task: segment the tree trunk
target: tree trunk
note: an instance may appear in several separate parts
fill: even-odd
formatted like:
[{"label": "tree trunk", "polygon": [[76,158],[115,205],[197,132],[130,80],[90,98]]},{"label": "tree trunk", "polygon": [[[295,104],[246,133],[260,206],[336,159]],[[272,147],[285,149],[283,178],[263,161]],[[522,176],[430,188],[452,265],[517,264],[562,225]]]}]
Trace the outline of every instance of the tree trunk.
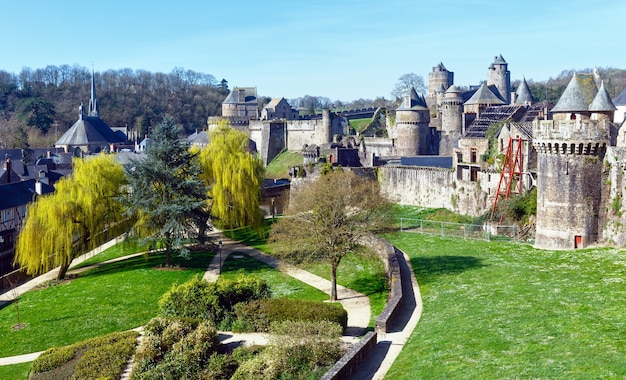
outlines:
[{"label": "tree trunk", "polygon": [[337,301],[337,286],[336,277],[337,265],[333,263],[331,265],[331,288],[330,301],[333,302]]},{"label": "tree trunk", "polygon": [[198,229],[198,234],[197,241],[200,246],[204,245],[204,244],[206,240],[206,233],[207,227],[206,222],[204,223],[200,223]]},{"label": "tree trunk", "polygon": [[166,261],[165,265],[166,267],[170,267],[171,265],[171,245],[168,241],[168,243],[166,243],[166,251],[165,249],[166,257]]},{"label": "tree trunk", "polygon": [[66,264],[62,264],[59,268],[59,271],[57,276],[57,280],[60,281],[64,279],[67,272],[69,268],[71,261],[70,262]]}]

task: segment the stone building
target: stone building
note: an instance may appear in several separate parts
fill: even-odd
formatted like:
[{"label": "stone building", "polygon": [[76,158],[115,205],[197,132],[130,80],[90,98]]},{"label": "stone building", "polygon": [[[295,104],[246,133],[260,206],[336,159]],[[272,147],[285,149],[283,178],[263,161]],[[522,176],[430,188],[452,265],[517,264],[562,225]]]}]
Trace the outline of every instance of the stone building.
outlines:
[{"label": "stone building", "polygon": [[533,144],[538,153],[537,182],[537,215],[535,247],[547,249],[568,249],[584,247],[601,240],[600,215],[602,211],[603,174],[604,158],[611,141],[611,129],[615,108],[602,83],[599,89],[592,83],[585,86],[578,76],[574,75],[558,102],[552,110],[553,120],[536,120],[533,126]]},{"label": "stone building", "polygon": [[55,147],[62,148],[68,153],[74,153],[77,157],[83,154],[98,153],[102,151],[116,151],[120,145],[124,144],[127,139],[125,134],[118,130],[114,130],[110,127],[100,118],[98,109],[94,75],[92,72],[91,91],[91,95],[88,112],[86,115],[83,104],[79,105],[78,120],[55,142]]},{"label": "stone building", "polygon": [[293,120],[298,118],[299,112],[291,107],[287,100],[282,97],[280,98],[274,98],[265,106],[261,112],[260,120],[274,120],[276,119]]},{"label": "stone building", "polygon": [[508,69],[508,64],[501,55],[496,56],[493,63],[489,66],[487,80],[487,86],[494,86],[498,95],[504,102],[504,104],[511,104],[511,92],[510,73]]},{"label": "stone building", "polygon": [[395,139],[395,155],[400,156],[412,156],[429,154],[430,136],[431,135],[429,127],[430,117],[430,112],[428,107],[424,98],[416,93],[415,89],[412,87],[408,94],[404,97],[400,106],[396,110],[395,117],[395,124],[389,130],[389,134],[391,138]]},{"label": "stone building", "polygon": [[246,124],[250,120],[255,120],[259,118],[258,101],[256,87],[235,87],[233,89],[222,103],[222,116],[230,119],[232,124]]}]

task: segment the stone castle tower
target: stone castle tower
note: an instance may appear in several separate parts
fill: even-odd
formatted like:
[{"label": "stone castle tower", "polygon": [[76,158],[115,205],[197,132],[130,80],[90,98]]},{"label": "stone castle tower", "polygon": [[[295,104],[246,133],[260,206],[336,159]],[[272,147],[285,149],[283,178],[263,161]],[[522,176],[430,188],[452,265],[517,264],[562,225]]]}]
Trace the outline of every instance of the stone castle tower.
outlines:
[{"label": "stone castle tower", "polygon": [[599,90],[593,82],[588,80],[585,85],[575,74],[557,104],[552,110],[553,120],[535,120],[533,127],[533,145],[537,152],[537,216],[535,246],[544,249],[564,249],[581,248],[598,241],[600,233],[599,219],[602,197],[603,183],[602,179],[603,161],[607,148],[610,144],[610,134],[611,122],[615,108],[602,84]]},{"label": "stone castle tower", "polygon": [[452,155],[462,134],[463,130],[462,116],[463,112],[463,106],[462,91],[456,86],[452,84],[445,92],[441,102],[441,121],[442,125],[439,148],[439,154],[445,156]]},{"label": "stone castle tower", "polygon": [[409,92],[404,98],[401,104],[396,110],[396,122],[390,134],[396,139],[395,151],[395,155],[402,156],[413,156],[423,154],[428,154],[430,130],[429,131],[430,113],[424,98],[416,93],[415,89],[411,88]]},{"label": "stone castle tower", "polygon": [[489,66],[487,80],[487,86],[495,86],[503,100],[504,100],[506,104],[511,104],[511,91],[510,72],[508,69],[508,64],[501,55],[496,56],[494,62]]},{"label": "stone castle tower", "polygon": [[442,62],[437,65],[438,66],[433,67],[431,71],[428,76],[428,100],[429,105],[435,104],[439,104],[444,92],[454,83],[454,73],[446,69]]}]

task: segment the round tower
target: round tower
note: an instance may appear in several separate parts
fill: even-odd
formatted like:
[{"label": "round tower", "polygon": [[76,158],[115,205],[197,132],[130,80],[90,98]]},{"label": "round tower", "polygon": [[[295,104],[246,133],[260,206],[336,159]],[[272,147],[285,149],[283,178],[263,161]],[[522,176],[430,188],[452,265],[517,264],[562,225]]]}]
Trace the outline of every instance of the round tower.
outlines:
[{"label": "round tower", "polygon": [[429,135],[428,127],[430,120],[430,113],[426,103],[425,99],[417,94],[414,88],[412,88],[404,98],[402,103],[396,110],[396,122],[394,127],[395,149],[395,155],[402,156],[412,156],[428,153]]},{"label": "round tower", "polygon": [[506,104],[511,104],[511,93],[510,72],[508,69],[508,64],[501,55],[495,57],[494,62],[489,66],[487,80],[487,86],[495,86],[503,100],[504,100]]},{"label": "round tower", "polygon": [[454,73],[446,69],[444,65],[440,62],[437,66],[433,67],[431,71],[428,76],[428,105],[438,104],[437,99],[437,93],[442,92],[446,90],[453,84],[454,78]]},{"label": "round tower", "polygon": [[533,124],[533,145],[537,152],[537,213],[535,246],[544,249],[566,249],[581,248],[598,241],[599,230],[598,219],[600,213],[602,181],[603,160],[610,137],[610,123],[606,120],[592,120],[585,94],[589,90],[583,89],[574,75],[556,106],[552,110],[554,120],[535,120]]},{"label": "round tower", "polygon": [[462,122],[463,106],[462,91],[456,85],[451,85],[444,94],[441,104],[441,120],[442,124],[441,129],[441,137],[439,145],[439,154],[445,156],[452,155],[454,150],[457,146],[462,133]]}]

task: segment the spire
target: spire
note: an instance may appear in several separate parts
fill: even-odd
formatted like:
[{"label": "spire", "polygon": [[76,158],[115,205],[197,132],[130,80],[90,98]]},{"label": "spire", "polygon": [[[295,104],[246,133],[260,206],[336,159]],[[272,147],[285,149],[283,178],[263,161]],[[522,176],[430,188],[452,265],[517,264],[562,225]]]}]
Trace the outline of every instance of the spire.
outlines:
[{"label": "spire", "polygon": [[95,74],[92,68],[91,92],[91,96],[89,104],[89,111],[88,116],[99,117],[99,114],[97,104],[96,96],[95,79]]},{"label": "spire", "polygon": [[589,106],[589,111],[594,111],[598,112],[607,111],[615,111],[616,108],[611,100],[609,95],[604,86],[603,80],[601,81],[601,85],[595,97]]},{"label": "spire", "polygon": [[560,98],[556,105],[552,108],[552,112],[575,112],[588,111],[588,103],[585,102],[585,95],[584,90],[578,81],[578,78],[575,72],[572,78]]},{"label": "spire", "polygon": [[516,92],[517,95],[516,104],[524,104],[528,103],[533,104],[534,100],[524,76],[523,79],[518,88]]}]

